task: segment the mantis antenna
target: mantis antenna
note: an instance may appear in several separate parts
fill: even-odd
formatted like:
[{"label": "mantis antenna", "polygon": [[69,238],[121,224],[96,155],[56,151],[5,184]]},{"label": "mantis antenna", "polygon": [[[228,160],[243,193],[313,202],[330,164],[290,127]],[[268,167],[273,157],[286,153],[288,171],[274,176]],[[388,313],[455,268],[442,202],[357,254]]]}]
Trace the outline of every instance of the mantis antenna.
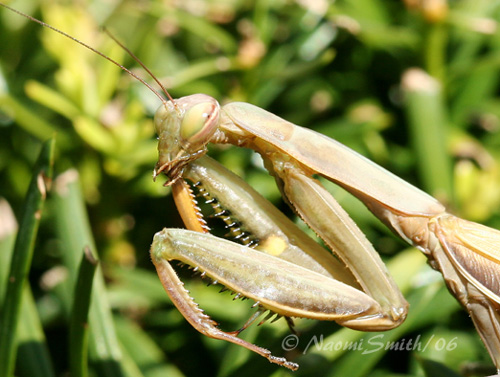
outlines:
[{"label": "mantis antenna", "polygon": [[134,59],[155,81],[159,86],[170,101],[177,107],[173,99],[167,90],[164,86],[159,80],[143,62],[128,48],[123,44],[106,28],[104,28],[105,33],[114,41]]},{"label": "mantis antenna", "polygon": [[[111,58],[89,45],[62,31],[44,22],[2,3],[0,3],[1,6],[19,15],[39,24],[60,34],[67,38],[68,38],[79,44],[93,52],[109,61],[143,84],[153,93],[159,98],[162,103],[166,106],[167,102],[163,96],[143,79],[131,71],[127,68]],[[171,96],[166,89],[150,70],[127,48],[114,37],[110,32],[105,29],[105,32],[138,63],[139,63],[161,88],[166,96],[177,110],[177,106]]]}]

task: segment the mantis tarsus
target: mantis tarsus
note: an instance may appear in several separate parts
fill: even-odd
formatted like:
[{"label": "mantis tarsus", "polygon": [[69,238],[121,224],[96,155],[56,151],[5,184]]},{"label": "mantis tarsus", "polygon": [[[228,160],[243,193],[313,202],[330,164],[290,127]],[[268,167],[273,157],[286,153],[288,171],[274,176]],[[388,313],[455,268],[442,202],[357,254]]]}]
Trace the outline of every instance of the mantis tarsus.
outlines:
[{"label": "mantis tarsus", "polygon": [[[211,319],[200,311],[183,287],[169,261],[175,259],[191,265],[231,289],[258,302],[260,312],[267,309],[286,317],[302,317],[336,321],[345,326],[361,330],[385,330],[399,325],[406,316],[407,304],[387,272],[378,255],[352,220],[312,175],[320,175],[340,185],[359,199],[383,222],[403,239],[417,247],[428,256],[430,265],[441,272],[449,289],[470,314],[496,366],[500,370],[500,281],[498,272],[500,232],[450,215],[441,204],[431,197],[332,139],[289,123],[257,107],[243,103],[231,103],[221,108],[213,98],[203,95],[195,95],[163,102],[154,118],[159,140],[159,160],[154,174],[166,173],[174,192],[174,198],[189,230],[165,229],[155,235],[151,252],[157,271],[169,296],[189,322],[198,330],[210,336],[230,341],[248,348],[279,364],[296,369],[298,365],[271,355],[269,351],[240,339],[237,332],[227,333],[219,330]],[[204,156],[207,143],[227,143],[252,149],[261,154],[269,171],[275,176],[282,194],[304,221],[319,234],[351,272],[347,274],[338,260],[302,233],[278,211],[222,167]],[[195,207],[184,179],[198,182],[243,224],[259,241],[254,249],[217,238],[209,234]]]}]

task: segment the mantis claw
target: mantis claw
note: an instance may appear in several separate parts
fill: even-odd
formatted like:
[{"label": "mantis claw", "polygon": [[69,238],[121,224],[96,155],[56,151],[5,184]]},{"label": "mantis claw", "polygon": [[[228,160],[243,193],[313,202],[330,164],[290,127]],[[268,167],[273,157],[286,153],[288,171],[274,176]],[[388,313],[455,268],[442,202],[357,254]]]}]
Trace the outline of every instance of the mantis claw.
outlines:
[{"label": "mantis claw", "polygon": [[183,283],[179,279],[169,262],[159,256],[154,244],[152,245],[152,259],[163,286],[174,304],[192,326],[205,335],[217,339],[225,340],[242,346],[261,355],[266,358],[272,363],[284,366],[294,371],[298,369],[298,364],[289,361],[284,358],[272,356],[271,352],[264,348],[255,345],[237,337],[241,331],[225,332],[216,327],[219,325],[201,310],[185,288]]},{"label": "mantis claw", "polygon": [[291,362],[285,359],[286,358],[271,356],[273,355],[269,355],[268,359],[271,363],[275,363],[276,364],[281,365],[293,371],[294,371],[298,370],[299,366],[297,363]]}]

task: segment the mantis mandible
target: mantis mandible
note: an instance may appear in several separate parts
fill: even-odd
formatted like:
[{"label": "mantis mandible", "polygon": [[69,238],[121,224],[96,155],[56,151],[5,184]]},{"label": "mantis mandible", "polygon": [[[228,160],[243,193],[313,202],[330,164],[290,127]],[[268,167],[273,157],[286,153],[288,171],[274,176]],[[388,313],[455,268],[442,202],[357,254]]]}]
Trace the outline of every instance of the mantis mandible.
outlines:
[{"label": "mantis mandible", "polygon": [[[341,144],[318,133],[297,126],[259,108],[245,103],[231,103],[221,108],[215,99],[199,94],[174,100],[167,94],[169,101],[163,100],[155,116],[155,124],[159,139],[159,158],[154,175],[165,174],[173,190],[176,203],[189,230],[165,229],[155,235],[151,251],[152,258],[165,289],[182,314],[196,329],[209,336],[239,344],[262,355],[272,362],[294,369],[298,366],[282,358],[272,356],[269,351],[240,339],[237,331],[228,333],[219,330],[214,322],[198,308],[183,286],[169,262],[179,260],[196,268],[237,293],[255,300],[258,314],[268,310],[284,317],[299,317],[335,321],[344,326],[367,331],[386,330],[399,325],[407,314],[407,304],[386,270],[379,256],[356,225],[313,175],[319,175],[341,186],[359,199],[386,225],[402,238],[426,254],[432,267],[441,272],[450,291],[469,313],[498,370],[500,370],[500,298],[499,253],[500,231],[452,216],[438,201]],[[306,236],[289,220],[242,181],[205,155],[208,143],[226,143],[255,150],[263,157],[266,167],[274,176],[285,199],[299,216],[321,237],[334,253],[335,257]],[[218,238],[210,234],[196,208],[185,180],[197,182],[255,236],[254,248]]]}]

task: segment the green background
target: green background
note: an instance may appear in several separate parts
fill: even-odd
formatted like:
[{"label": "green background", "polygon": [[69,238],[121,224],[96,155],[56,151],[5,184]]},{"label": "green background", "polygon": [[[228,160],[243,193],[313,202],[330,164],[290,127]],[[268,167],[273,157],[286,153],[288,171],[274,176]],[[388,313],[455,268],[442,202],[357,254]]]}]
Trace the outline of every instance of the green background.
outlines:
[{"label": "green background", "polygon": [[[500,229],[500,106],[499,90],[500,42],[498,1],[428,1],[423,8],[416,2],[364,0],[338,1],[183,1],[149,1],[9,2],[11,6],[34,16],[89,44],[151,81],[138,65],[99,28],[105,26],[135,53],[167,87],[174,98],[196,93],[210,94],[222,103],[244,100],[300,125],[314,129],[336,139],[441,200],[456,215]],[[98,311],[95,328],[107,329],[103,344],[90,337],[90,375],[167,376],[293,375],[262,358],[236,346],[205,338],[190,327],[170,302],[155,274],[148,251],[154,233],[165,227],[182,227],[168,188],[151,179],[157,153],[152,117],[160,102],[145,87],[101,57],[63,37],[5,9],[0,9],[0,195],[8,202],[19,220],[34,165],[43,141],[56,135],[54,171],[58,178],[45,206],[28,278],[35,306],[23,305],[16,375],[31,376],[64,375],[69,369],[68,338],[71,304],[85,301],[73,289],[83,244],[96,248],[105,285],[94,283]],[[398,240],[354,198],[330,185],[331,190],[379,251],[411,305],[408,321],[399,328],[380,335],[343,329],[334,323],[296,320],[301,342],[294,351],[284,352],[281,341],[290,333],[284,320],[245,330],[242,337],[302,365],[295,376],[441,376],[473,370],[480,376],[492,371],[489,358],[468,316],[445,289],[440,274],[427,267],[425,257]],[[239,328],[253,312],[248,301],[234,301],[183,269],[181,275],[196,301],[227,330]],[[240,175],[288,214],[272,179],[249,150],[215,146],[209,154]],[[0,279],[5,282],[13,236],[6,207],[0,207]],[[422,349],[367,352],[340,349],[361,341],[369,351],[379,348],[369,342],[419,341]],[[75,169],[80,177],[65,200],[64,185],[77,176],[66,170]],[[310,339],[323,339],[322,347],[306,348]],[[0,284],[0,300],[5,297],[5,283]],[[421,74],[415,85],[408,73]],[[91,227],[86,229],[85,210]],[[86,237],[92,233],[96,245]]]}]

